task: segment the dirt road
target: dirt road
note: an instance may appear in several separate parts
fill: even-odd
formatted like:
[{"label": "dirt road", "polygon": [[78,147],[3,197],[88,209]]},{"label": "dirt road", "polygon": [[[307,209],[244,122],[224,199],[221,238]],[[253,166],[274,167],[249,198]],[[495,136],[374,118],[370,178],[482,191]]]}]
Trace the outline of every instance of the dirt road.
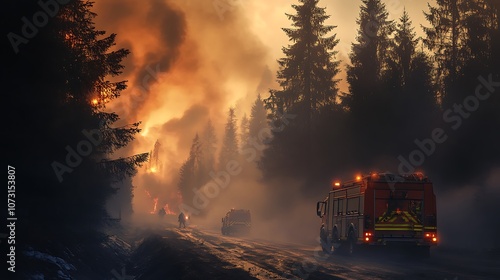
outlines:
[{"label": "dirt road", "polygon": [[448,252],[433,250],[430,258],[424,259],[401,254],[376,251],[368,251],[354,257],[323,254],[319,246],[270,241],[249,236],[245,237],[224,236],[214,230],[190,227],[186,229],[179,229],[174,226],[165,226],[146,239],[136,251],[132,260],[134,267],[131,271],[136,279],[438,279],[442,280],[477,279],[500,279],[500,258],[481,255],[462,255],[455,252]]}]

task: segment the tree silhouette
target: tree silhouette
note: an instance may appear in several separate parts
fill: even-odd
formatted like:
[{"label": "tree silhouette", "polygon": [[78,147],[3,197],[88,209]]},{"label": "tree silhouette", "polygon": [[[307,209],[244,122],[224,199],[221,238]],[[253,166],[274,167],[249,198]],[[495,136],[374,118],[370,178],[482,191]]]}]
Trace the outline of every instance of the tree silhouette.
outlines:
[{"label": "tree silhouette", "polygon": [[468,1],[460,0],[437,0],[434,7],[428,4],[429,12],[424,13],[426,18],[432,26],[423,28],[426,34],[425,42],[433,54],[436,65],[435,82],[437,86],[440,101],[448,104],[450,103],[447,99],[451,98],[454,91],[453,86],[456,85],[456,81],[460,78],[460,72],[468,56],[467,54],[466,39],[467,35],[464,29],[464,16],[463,9]]},{"label": "tree silhouette", "polygon": [[[7,151],[7,158],[15,159],[11,164],[26,171],[20,182],[26,187],[19,190],[19,195],[25,199],[20,208],[19,214],[25,221],[20,223],[20,238],[37,238],[43,232],[43,236],[70,236],[75,238],[96,229],[107,217],[105,202],[115,192],[114,183],[135,173],[137,168],[147,159],[147,154],[140,154],[122,158],[113,158],[111,153],[126,146],[140,130],[139,123],[118,127],[113,126],[119,120],[119,116],[111,112],[104,112],[105,104],[120,96],[121,91],[126,88],[126,81],[116,81],[123,68],[122,61],[130,52],[125,49],[114,49],[116,34],[106,36],[105,32],[95,29],[93,20],[96,15],[92,11],[92,1],[73,1],[61,7],[59,12],[25,44],[20,45],[17,54],[8,56],[3,73],[11,93],[6,98],[6,109],[16,122],[9,122],[7,129],[14,135],[8,140],[11,150]],[[21,1],[10,5],[12,16],[17,20],[28,12],[39,10],[39,6]],[[10,31],[19,29],[14,26],[6,26]]]},{"label": "tree silhouette", "polygon": [[240,139],[240,144],[241,142],[240,148],[242,149],[247,145],[248,139],[250,135],[249,133],[250,125],[249,120],[245,112],[240,122],[240,135],[239,133]]},{"label": "tree silhouette", "polygon": [[[384,72],[388,69],[387,62],[388,55],[387,51],[391,45],[390,36],[394,29],[394,23],[388,19],[388,13],[384,4],[379,0],[363,0],[359,16],[356,22],[359,25],[356,40],[358,42],[352,44],[352,51],[350,55],[351,64],[347,68],[347,79],[349,83],[349,94],[343,97],[343,102],[350,111],[357,115],[366,114],[366,110],[378,104],[373,104],[374,100],[380,97],[379,95],[383,87],[382,83]],[[371,115],[366,118],[374,118]]]},{"label": "tree silhouette", "polygon": [[219,163],[219,170],[225,169],[228,162],[232,160],[239,160],[238,143],[237,128],[236,121],[235,112],[234,108],[230,108],[228,111],[227,121],[225,127],[225,131],[224,135],[218,163]]},{"label": "tree silhouette", "polygon": [[214,171],[216,168],[216,164],[215,157],[217,149],[217,138],[215,133],[215,129],[213,125],[211,119],[207,123],[205,128],[201,137],[201,143],[203,159],[203,165],[206,170],[206,177],[210,171]]},{"label": "tree silhouette", "polygon": [[299,0],[300,5],[292,5],[297,14],[286,14],[294,28],[282,28],[293,44],[282,48],[285,57],[278,60],[280,68],[277,75],[281,90],[270,90],[270,97],[266,99],[267,106],[275,117],[283,112],[298,113],[302,121],[301,126],[308,128],[321,110],[326,107],[330,107],[335,104],[338,90],[337,85],[338,81],[335,77],[339,71],[339,61],[334,61],[337,51],[332,51],[339,42],[335,34],[329,37],[325,36],[337,27],[323,24],[330,16],[326,14],[325,9],[317,6],[319,0]]},{"label": "tree silhouette", "polygon": [[198,189],[203,185],[202,178],[201,170],[202,160],[202,148],[198,134],[197,133],[193,140],[190,151],[188,159],[184,162],[180,169],[180,175],[179,179],[178,188],[182,196],[183,203],[190,205],[192,203],[194,195],[194,190]]}]

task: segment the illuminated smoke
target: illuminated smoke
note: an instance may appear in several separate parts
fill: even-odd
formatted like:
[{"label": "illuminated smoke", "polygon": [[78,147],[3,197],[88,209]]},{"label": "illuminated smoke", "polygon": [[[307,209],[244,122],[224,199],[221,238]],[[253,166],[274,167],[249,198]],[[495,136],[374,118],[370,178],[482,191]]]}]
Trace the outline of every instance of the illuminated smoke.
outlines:
[{"label": "illuminated smoke", "polygon": [[132,52],[124,61],[124,73],[118,78],[127,80],[128,87],[118,99],[108,104],[107,110],[118,113],[123,124],[141,121],[142,132],[126,149],[117,152],[116,156],[152,151],[156,140],[162,144],[159,156],[162,162],[162,167],[151,165],[140,170],[134,179],[134,213],[147,213],[151,211],[152,199],[157,198],[161,206],[167,204],[174,209],[179,202],[177,187],[179,168],[187,157],[192,138],[205,127],[207,120],[211,119],[221,140],[227,107],[236,106],[238,116],[249,113],[250,105],[259,93],[266,95],[266,91],[272,86],[275,59],[268,55],[268,50],[252,31],[243,7],[235,7],[226,13],[222,21],[210,1],[199,1],[149,0],[145,1],[121,0],[95,2],[96,22],[97,28],[117,35],[117,48],[128,48]]}]

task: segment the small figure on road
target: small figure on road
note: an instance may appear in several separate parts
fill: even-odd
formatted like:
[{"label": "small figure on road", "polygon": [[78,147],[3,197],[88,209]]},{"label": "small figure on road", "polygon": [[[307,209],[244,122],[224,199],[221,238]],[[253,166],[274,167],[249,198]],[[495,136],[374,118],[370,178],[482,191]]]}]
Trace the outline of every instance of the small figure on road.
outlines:
[{"label": "small figure on road", "polygon": [[161,208],[158,213],[158,214],[162,219],[166,214],[166,212],[164,208]]},{"label": "small figure on road", "polygon": [[178,217],[179,224],[179,228],[183,227],[186,228],[186,217],[184,213],[182,212],[181,212]]}]

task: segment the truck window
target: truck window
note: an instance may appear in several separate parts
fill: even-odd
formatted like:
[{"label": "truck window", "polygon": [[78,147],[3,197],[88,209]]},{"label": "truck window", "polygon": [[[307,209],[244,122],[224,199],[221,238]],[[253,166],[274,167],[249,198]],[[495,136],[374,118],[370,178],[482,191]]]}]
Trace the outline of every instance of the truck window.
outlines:
[{"label": "truck window", "polygon": [[359,197],[354,197],[356,198],[351,198],[347,199],[347,214],[355,214],[359,213]]},{"label": "truck window", "polygon": [[332,208],[333,216],[337,216],[338,214],[338,209],[337,211],[338,204],[337,199],[333,199],[332,202]]},{"label": "truck window", "polygon": [[339,216],[343,215],[344,213],[344,199],[339,199],[338,202],[338,211],[337,211]]}]

